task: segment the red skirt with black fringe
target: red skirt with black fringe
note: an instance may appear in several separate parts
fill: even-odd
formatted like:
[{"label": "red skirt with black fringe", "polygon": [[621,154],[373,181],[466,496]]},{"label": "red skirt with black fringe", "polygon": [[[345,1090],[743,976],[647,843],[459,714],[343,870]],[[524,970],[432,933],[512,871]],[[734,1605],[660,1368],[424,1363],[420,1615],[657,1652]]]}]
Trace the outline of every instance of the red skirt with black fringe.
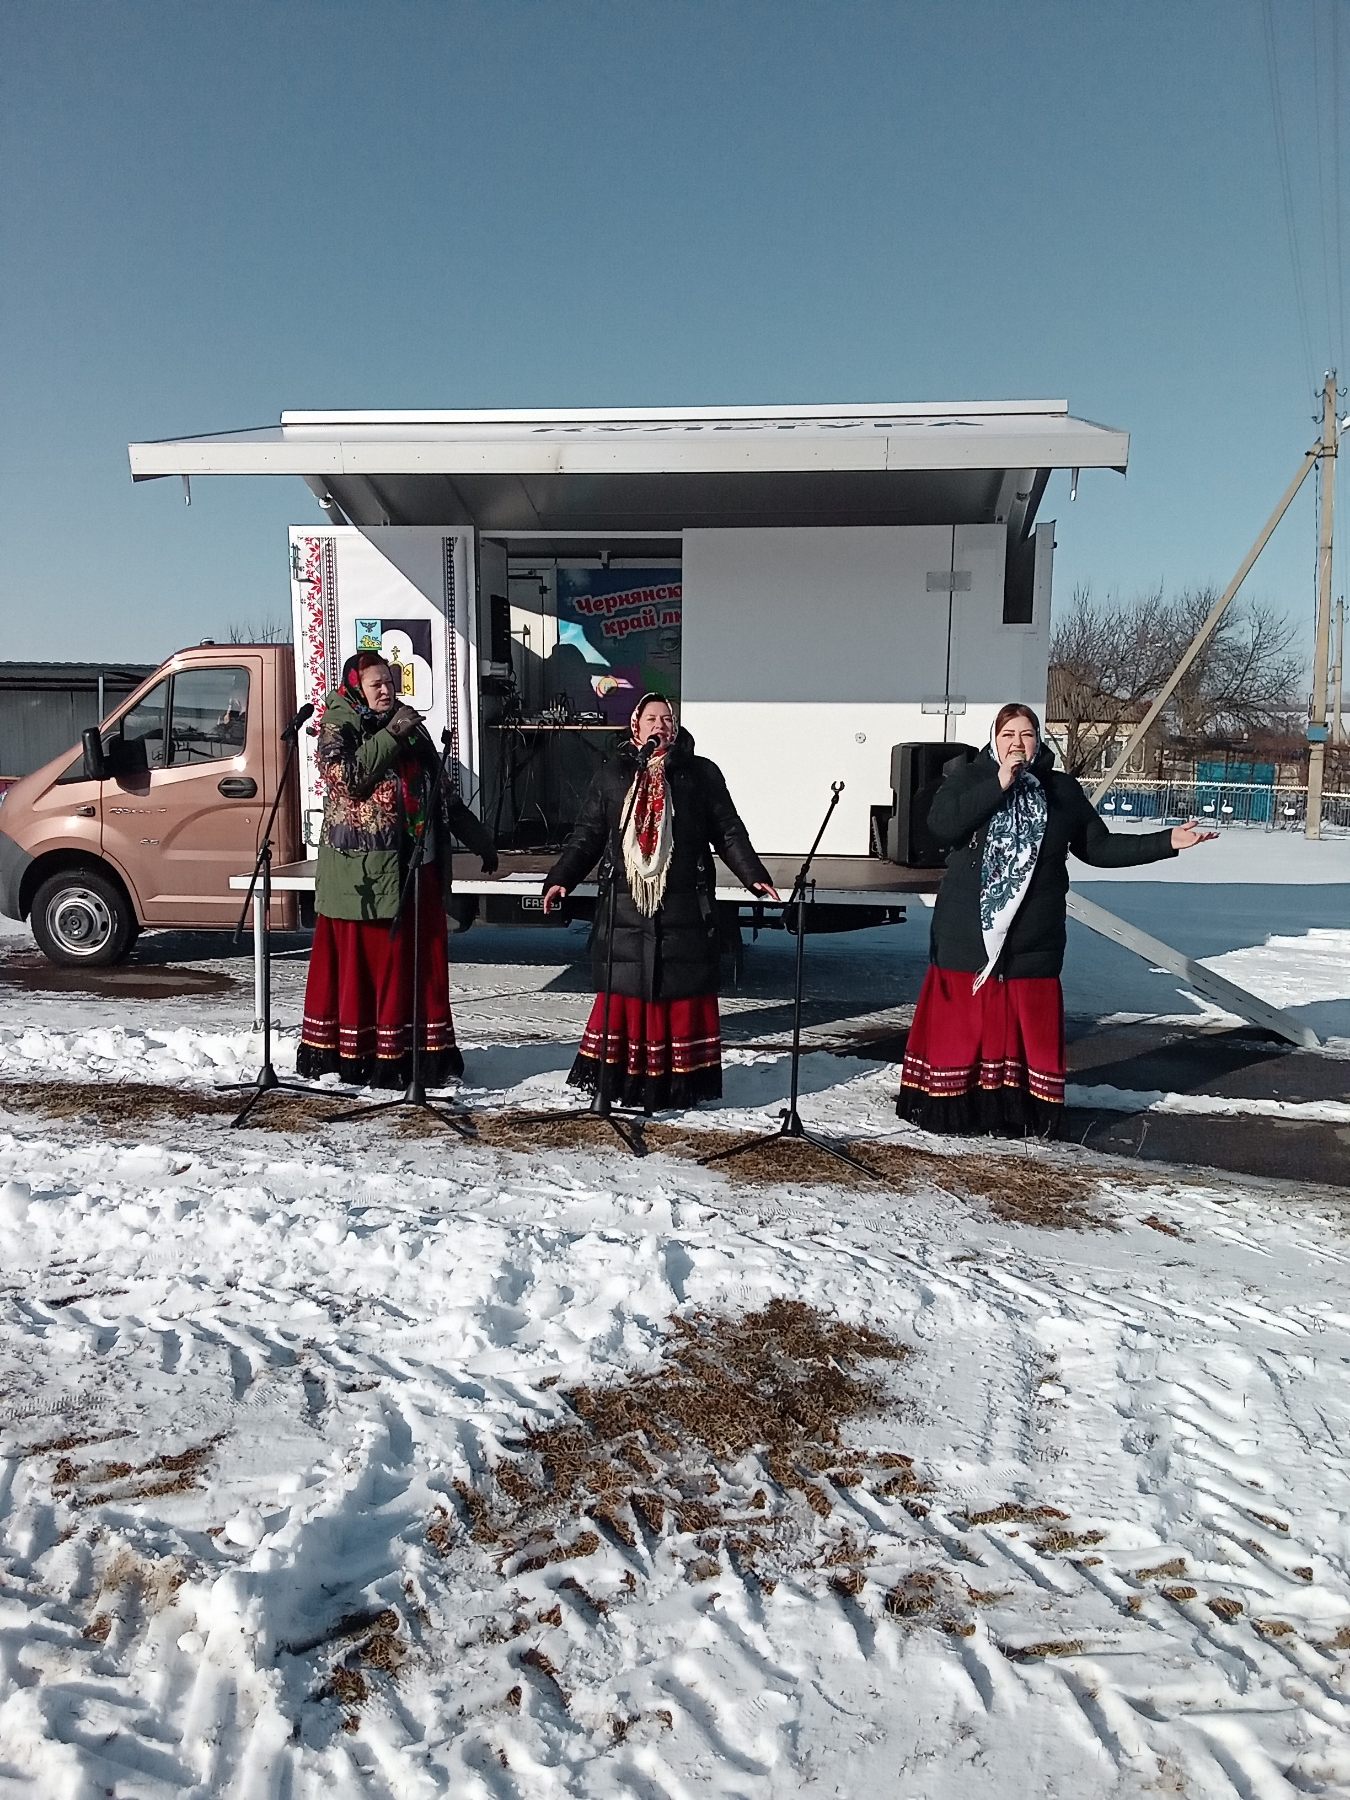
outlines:
[{"label": "red skirt with black fringe", "polygon": [[[411,1076],[414,937],[411,901],[396,935],[388,921],[362,922],[318,916],[310,958],[296,1071],[304,1079],[334,1073],[353,1084],[394,1089],[406,1087]],[[417,922],[419,1076],[427,1087],[438,1087],[463,1074],[463,1059],[457,1047],[449,1001],[447,924],[439,872],[427,867],[422,872]]]},{"label": "red skirt with black fringe", "polygon": [[[608,1049],[605,1058],[609,1070],[608,1093],[613,1103],[653,1111],[685,1108],[722,1097],[720,1017],[717,996],[710,994],[680,1000],[650,1001],[619,995],[610,996]],[[604,995],[597,995],[569,1076],[569,1084],[589,1092],[598,1092],[605,1027]]]},{"label": "red skirt with black fringe", "polygon": [[1058,1136],[1063,1116],[1065,1077],[1063,995],[1058,978],[1002,979],[992,976],[977,993],[974,973],[929,967],[917,1004],[903,1062],[897,1113],[903,1119],[935,1133]]}]

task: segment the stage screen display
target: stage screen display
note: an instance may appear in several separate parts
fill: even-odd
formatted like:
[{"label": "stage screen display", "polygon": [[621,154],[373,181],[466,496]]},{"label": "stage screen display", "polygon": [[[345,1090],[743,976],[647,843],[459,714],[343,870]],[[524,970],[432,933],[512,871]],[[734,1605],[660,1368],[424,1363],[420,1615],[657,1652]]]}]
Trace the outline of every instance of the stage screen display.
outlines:
[{"label": "stage screen display", "polygon": [[607,569],[560,566],[556,575],[558,643],[545,671],[545,689],[550,700],[564,694],[573,714],[599,714],[612,723],[626,723],[639,695],[652,690],[677,703],[680,696],[682,604],[682,571],[677,567]]}]

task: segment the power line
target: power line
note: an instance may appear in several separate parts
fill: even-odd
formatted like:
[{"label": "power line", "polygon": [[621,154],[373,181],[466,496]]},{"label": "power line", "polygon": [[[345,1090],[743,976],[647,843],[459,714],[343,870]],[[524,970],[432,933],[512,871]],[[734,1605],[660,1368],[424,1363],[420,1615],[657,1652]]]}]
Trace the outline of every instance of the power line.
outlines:
[{"label": "power line", "polygon": [[1294,283],[1296,306],[1307,371],[1311,386],[1316,382],[1316,361],[1313,352],[1297,230],[1274,25],[1273,0],[1263,0],[1263,21],[1267,68],[1283,208]]},{"label": "power line", "polygon": [[1331,96],[1333,219],[1334,264],[1336,273],[1337,305],[1335,320],[1334,365],[1341,369],[1346,367],[1347,322],[1344,277],[1343,219],[1341,180],[1341,140],[1340,5],[1339,0],[1330,0],[1331,35]]},{"label": "power line", "polygon": [[[1331,270],[1331,243],[1334,231],[1328,229],[1323,147],[1323,64],[1319,24],[1320,8],[1314,4],[1311,10],[1313,84],[1314,88],[1313,143],[1317,185],[1317,213],[1320,240],[1323,292],[1327,324],[1326,346],[1330,363],[1335,364],[1340,321],[1333,308]],[[1334,5],[1331,16],[1333,31],[1336,25]],[[1333,105],[1333,131],[1335,126]]]}]

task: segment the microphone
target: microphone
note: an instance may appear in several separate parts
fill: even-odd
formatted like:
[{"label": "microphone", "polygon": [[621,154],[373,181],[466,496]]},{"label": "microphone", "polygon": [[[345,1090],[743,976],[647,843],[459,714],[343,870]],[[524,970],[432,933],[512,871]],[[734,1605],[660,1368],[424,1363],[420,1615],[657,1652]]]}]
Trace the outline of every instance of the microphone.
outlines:
[{"label": "microphone", "polygon": [[640,748],[638,757],[639,765],[645,767],[651,759],[662,747],[662,738],[657,734],[652,734]]},{"label": "microphone", "polygon": [[313,703],[306,703],[297,712],[281,735],[284,740],[296,738],[300,730],[314,713],[315,707]]}]

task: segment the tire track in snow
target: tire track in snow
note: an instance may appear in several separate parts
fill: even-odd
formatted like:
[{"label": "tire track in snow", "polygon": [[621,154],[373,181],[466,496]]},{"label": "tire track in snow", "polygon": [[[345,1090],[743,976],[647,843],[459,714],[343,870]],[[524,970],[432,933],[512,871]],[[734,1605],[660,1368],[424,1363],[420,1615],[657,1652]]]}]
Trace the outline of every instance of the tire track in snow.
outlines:
[{"label": "tire track in snow", "polygon": [[[861,1517],[891,1547],[1009,1590],[965,1640],[901,1634],[868,1595],[866,1644],[843,1606],[796,1583],[769,1597],[725,1573],[688,1604],[657,1544],[630,1552],[606,1543],[581,1577],[613,1602],[602,1628],[569,1599],[560,1633],[522,1639],[547,1643],[574,1698],[568,1710],[547,1696],[437,1751],[457,1793],[586,1794],[628,1656],[650,1641],[650,1615],[622,1600],[621,1575],[636,1569],[696,1644],[671,1651],[673,1727],[639,1723],[609,1759],[614,1779],[641,1778],[650,1793],[685,1794],[689,1768],[719,1768],[720,1792],[747,1794],[786,1777],[789,1716],[747,1693],[811,1694],[859,1668],[905,1679],[937,1669],[965,1721],[1003,1721],[1039,1698],[1088,1756],[1093,1739],[1118,1773],[1137,1775],[1139,1756],[1180,1756],[1200,1796],[1254,1792],[1275,1716],[1332,1726],[1336,1659],[1214,1619],[1203,1608],[1227,1544],[1269,1605],[1335,1601],[1341,1565],[1311,1555],[1312,1531],[1252,1483],[1345,1423],[1300,1405],[1292,1358],[1333,1347],[1344,1326],[1324,1309],[1253,1302],[1229,1287],[1179,1308],[1158,1279],[1127,1276],[1114,1291],[1087,1262],[995,1247],[980,1261],[949,1270],[950,1239],[879,1252],[839,1226],[794,1244],[794,1282],[895,1303],[924,1345],[916,1373],[940,1410],[924,1430],[942,1492],[923,1521],[844,1495],[836,1515]],[[557,1224],[569,1203],[592,1207],[583,1183],[529,1178],[511,1202],[549,1219],[548,1227],[492,1224],[490,1194],[446,1217],[445,1190],[410,1174],[398,1231],[496,1232],[495,1248],[421,1306],[383,1276],[398,1210],[349,1169],[333,1173],[325,1218],[344,1206],[349,1237],[328,1245],[333,1271],[308,1283],[324,1322],[316,1340],[283,1324],[298,1291],[262,1252],[230,1293],[205,1266],[179,1271],[158,1244],[133,1251],[134,1208],[170,1179],[154,1158],[129,1157],[111,1168],[92,1151],[81,1172],[102,1208],[129,1207],[126,1234],[84,1267],[91,1283],[143,1282],[119,1308],[31,1309],[19,1328],[24,1341],[107,1343],[113,1398],[160,1406],[174,1382],[207,1390],[215,1415],[261,1451],[302,1443],[316,1483],[266,1512],[259,1567],[234,1552],[225,1573],[242,1579],[274,1635],[289,1614],[329,1621],[355,1602],[405,1605],[403,1580],[434,1569],[421,1537],[426,1515],[453,1476],[489,1468],[510,1422],[541,1399],[526,1376],[541,1369],[533,1300],[581,1236]],[[415,1683],[384,1710],[374,1703],[355,1745],[338,1740],[333,1719],[311,1744],[271,1746],[279,1712],[247,1736],[254,1697],[243,1679],[232,1693],[202,1690],[199,1715],[223,1748],[204,1777],[258,1792],[327,1758],[333,1792],[416,1793],[412,1774],[438,1730]],[[595,1253],[651,1287],[604,1353],[639,1355],[672,1303],[703,1300],[720,1265],[750,1300],[784,1282],[783,1230],[759,1232],[738,1202],[724,1197],[735,1257],[713,1243],[717,1223],[682,1228],[626,1263],[623,1235],[597,1236]],[[953,1501],[1053,1497],[1057,1478],[1083,1479],[1090,1464],[1093,1524],[1107,1532],[1098,1566],[1037,1551],[1029,1537],[961,1529]],[[201,1205],[220,1203],[244,1235],[272,1207],[297,1234],[314,1221],[256,1159],[235,1158],[236,1211],[201,1158],[192,1172]],[[1128,1571],[1184,1550],[1200,1599],[1170,1603]],[[615,1303],[571,1273],[539,1314],[610,1322]],[[1020,1664],[997,1649],[1040,1634],[1082,1638],[1083,1654]],[[52,1569],[60,1521],[29,1505],[33,1566]],[[1241,1717],[1251,1743],[1215,1754],[1207,1719]],[[113,1635],[111,1652],[72,1644],[73,1624],[59,1643],[78,1658],[135,1657],[135,1634]],[[557,1570],[515,1586],[535,1614],[558,1598]],[[1213,1335],[1274,1360],[1238,1369],[1214,1361]],[[443,1297],[478,1334],[456,1365],[443,1346],[460,1338]],[[505,1675],[511,1645],[483,1645],[482,1667]],[[1245,1503],[1287,1521],[1289,1533],[1253,1522]],[[1042,1362],[1053,1352],[1055,1402],[1043,1401]],[[139,1677],[135,1667],[101,1677],[112,1694]],[[456,1589],[442,1581],[432,1598],[438,1624]],[[67,1191],[82,1149],[60,1156]],[[631,1700],[648,1721],[660,1696]],[[1239,1532],[1262,1544],[1261,1556],[1240,1549]],[[1307,1682],[1303,1703],[1280,1685]],[[438,1335],[432,1359],[413,1353]],[[173,1501],[155,1529],[173,1528]]]}]

